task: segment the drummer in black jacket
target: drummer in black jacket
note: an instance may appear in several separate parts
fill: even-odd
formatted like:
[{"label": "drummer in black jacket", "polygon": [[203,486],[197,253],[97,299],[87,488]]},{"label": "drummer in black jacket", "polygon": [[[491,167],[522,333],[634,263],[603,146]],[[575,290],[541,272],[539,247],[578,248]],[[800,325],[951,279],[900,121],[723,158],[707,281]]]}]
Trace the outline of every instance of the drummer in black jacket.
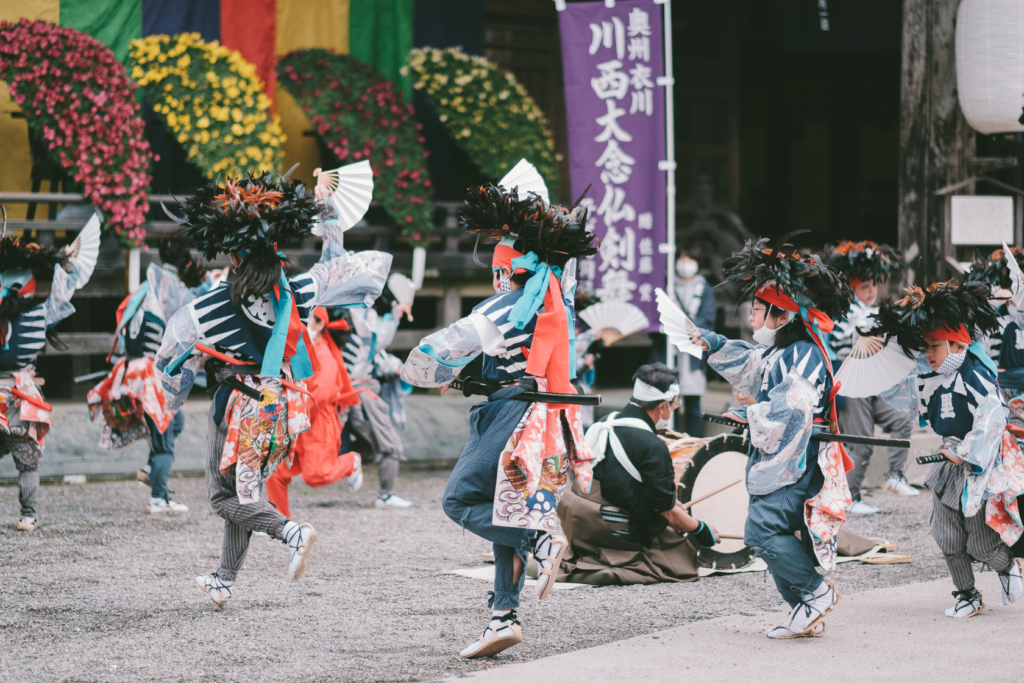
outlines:
[{"label": "drummer in black jacket", "polygon": [[600,482],[602,497],[618,509],[602,508],[602,514],[616,536],[648,547],[655,536],[668,526],[681,533],[689,533],[699,545],[709,547],[718,543],[717,535],[709,525],[690,516],[685,508],[676,499],[673,463],[668,446],[656,435],[656,430],[666,427],[670,416],[679,404],[679,390],[675,373],[662,363],[643,365],[635,374],[631,401],[621,412],[612,413],[589,429],[585,440],[595,455],[594,478]]}]

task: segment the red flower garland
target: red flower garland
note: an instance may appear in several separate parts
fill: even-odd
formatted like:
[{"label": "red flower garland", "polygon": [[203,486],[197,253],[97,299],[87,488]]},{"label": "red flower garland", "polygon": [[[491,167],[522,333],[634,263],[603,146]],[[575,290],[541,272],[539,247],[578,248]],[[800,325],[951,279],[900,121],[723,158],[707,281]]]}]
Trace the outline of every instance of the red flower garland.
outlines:
[{"label": "red flower garland", "polygon": [[43,21],[30,21],[23,18],[18,23],[0,22],[0,79],[7,81],[12,98],[23,110],[31,127],[46,141],[55,161],[64,169],[74,169],[74,180],[83,184],[85,197],[103,211],[114,230],[127,243],[140,245],[146,233],[141,225],[148,210],[149,167],[153,156],[144,135],[144,125],[134,93],[135,87],[111,50],[87,34]]},{"label": "red flower garland", "polygon": [[424,140],[418,133],[421,125],[413,120],[413,106],[404,103],[402,95],[373,68],[347,55],[339,55],[323,49],[308,49],[293,52],[279,59],[277,80],[293,97],[309,118],[315,131],[344,164],[370,159],[375,179],[375,197],[397,222],[414,246],[425,246],[433,226],[430,196],[433,190],[424,161],[428,154],[422,147]]}]

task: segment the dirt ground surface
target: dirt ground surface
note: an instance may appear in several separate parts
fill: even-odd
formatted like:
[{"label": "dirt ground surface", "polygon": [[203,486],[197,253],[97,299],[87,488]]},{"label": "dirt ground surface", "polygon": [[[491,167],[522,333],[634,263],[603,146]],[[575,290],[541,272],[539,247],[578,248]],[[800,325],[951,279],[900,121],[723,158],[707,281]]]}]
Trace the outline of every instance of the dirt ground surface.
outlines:
[{"label": "dirt ground surface", "polygon": [[[375,473],[369,472],[364,490],[352,495],[344,484],[314,490],[295,480],[292,487],[292,514],[315,525],[320,535],[304,579],[287,581],[288,552],[278,540],[255,536],[230,602],[220,609],[194,585],[194,577],[217,569],[223,520],[208,511],[202,479],[172,479],[173,498],[190,506],[191,512],[154,517],[144,513],[149,489],[132,480],[42,487],[39,530],[31,533],[17,532],[17,487],[0,487],[0,635],[0,681],[434,681],[511,662],[527,661],[721,616],[757,614],[782,608],[771,578],[759,573],[707,578],[695,583],[559,590],[539,604],[528,587],[521,611],[525,642],[492,662],[462,662],[456,653],[484,629],[488,583],[443,573],[454,568],[479,566],[487,543],[449,522],[439,505],[447,472],[415,473],[401,477],[397,492],[416,504],[409,510],[375,509]],[[931,493],[905,499],[879,490],[864,497],[883,512],[851,521],[848,528],[858,534],[891,539],[914,558],[912,564],[885,566],[842,564],[831,576],[843,594],[945,577],[945,565],[928,531]]]}]

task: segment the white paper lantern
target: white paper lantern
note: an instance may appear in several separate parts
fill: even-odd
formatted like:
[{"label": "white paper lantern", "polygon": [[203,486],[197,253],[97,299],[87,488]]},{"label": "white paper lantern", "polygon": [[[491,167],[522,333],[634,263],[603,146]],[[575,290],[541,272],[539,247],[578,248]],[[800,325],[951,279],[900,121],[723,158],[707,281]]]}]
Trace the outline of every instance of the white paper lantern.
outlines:
[{"label": "white paper lantern", "polygon": [[958,10],[955,36],[957,81],[960,106],[969,125],[983,134],[1024,131],[1024,126],[1019,121],[1024,111],[1024,0],[962,0]]}]

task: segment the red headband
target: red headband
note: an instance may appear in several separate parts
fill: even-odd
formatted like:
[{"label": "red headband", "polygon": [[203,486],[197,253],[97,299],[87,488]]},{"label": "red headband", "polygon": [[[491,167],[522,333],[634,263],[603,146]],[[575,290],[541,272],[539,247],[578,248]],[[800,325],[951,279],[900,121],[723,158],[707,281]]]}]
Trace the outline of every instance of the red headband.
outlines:
[{"label": "red headband", "polygon": [[[511,261],[515,258],[524,256],[525,255],[510,246],[502,244],[498,244],[495,248],[492,260],[492,270],[497,270],[505,267],[512,271]],[[523,273],[528,272],[525,268],[514,269],[514,273]]]},{"label": "red headband", "polygon": [[962,324],[955,328],[951,328],[945,325],[939,328],[924,330],[924,340],[940,340],[958,342],[968,346],[972,344],[971,338],[965,326]]},{"label": "red headband", "polygon": [[[776,286],[768,285],[758,290],[755,297],[762,300],[771,305],[790,312],[799,313],[801,309],[800,305],[792,298],[778,290]],[[828,316],[817,308],[806,307],[808,319],[804,322],[809,328],[813,322],[817,324],[817,329],[824,333],[830,333],[834,327],[834,321]]]},{"label": "red headband", "polygon": [[344,319],[340,319],[333,321],[330,320],[327,310],[322,307],[316,307],[313,312],[313,316],[319,319],[324,324],[327,329],[347,331],[350,329],[348,324]]},{"label": "red headband", "polygon": [[869,282],[873,282],[873,278],[862,279],[856,278],[852,278],[849,280],[851,288],[856,288],[864,284]]}]

